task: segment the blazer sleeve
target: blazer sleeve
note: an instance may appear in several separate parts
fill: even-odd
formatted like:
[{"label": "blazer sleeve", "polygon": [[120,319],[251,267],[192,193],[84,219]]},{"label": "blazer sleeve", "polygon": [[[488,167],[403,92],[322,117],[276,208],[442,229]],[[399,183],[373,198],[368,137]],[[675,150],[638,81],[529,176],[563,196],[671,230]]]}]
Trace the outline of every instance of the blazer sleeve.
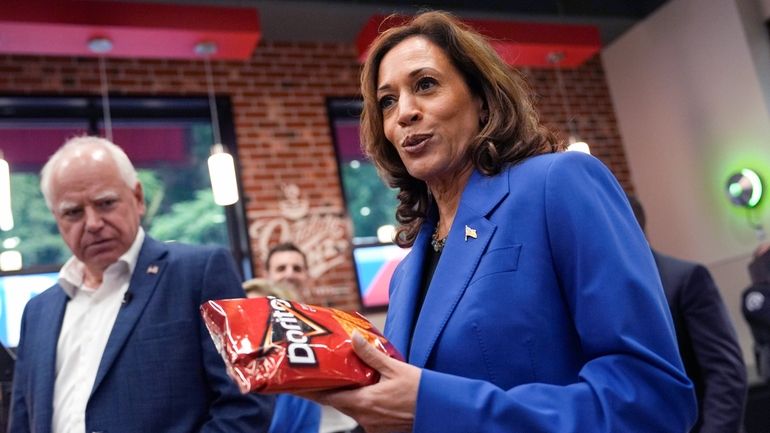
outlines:
[{"label": "blazer sleeve", "polygon": [[716,433],[739,432],[741,428],[743,410],[747,389],[746,371],[741,352],[734,329],[715,282],[705,267],[697,264],[683,284],[678,307],[692,342],[691,346],[704,387],[701,406],[702,422],[699,433]]},{"label": "blazer sleeve", "polygon": [[270,428],[270,432],[281,433],[319,433],[321,415],[321,409],[320,405],[308,400],[289,394],[279,394],[276,399],[274,415]]},{"label": "blazer sleeve", "polygon": [[29,408],[26,399],[27,394],[24,389],[28,384],[28,362],[25,361],[27,349],[25,336],[27,327],[27,317],[29,313],[30,305],[28,303],[22,316],[19,345],[16,354],[17,356],[14,371],[14,379],[12,385],[12,393],[10,405],[7,433],[26,433],[30,432]]},{"label": "blazer sleeve", "polygon": [[527,383],[505,390],[485,381],[461,377],[423,369],[418,395],[414,432],[466,432],[471,431],[520,433],[577,432],[605,433],[628,432],[682,433],[687,431],[695,419],[696,407],[692,385],[684,373],[676,345],[672,322],[649,247],[632,213],[622,190],[606,167],[593,157],[568,152],[551,160],[545,179],[532,179],[532,188],[543,188],[546,238],[552,254],[551,263],[543,263],[542,272],[555,272],[585,361],[574,382],[566,384]]},{"label": "blazer sleeve", "polygon": [[[199,328],[199,332],[206,374],[213,400],[209,410],[209,418],[199,432],[204,433],[237,432],[267,432],[271,420],[274,402],[274,397],[265,395],[249,394],[242,395],[233,381],[227,376],[224,362],[215,347],[209,333],[201,319]],[[201,303],[212,299],[243,298],[244,294],[235,265],[228,252],[222,249],[216,249],[208,259],[205,269]]]}]

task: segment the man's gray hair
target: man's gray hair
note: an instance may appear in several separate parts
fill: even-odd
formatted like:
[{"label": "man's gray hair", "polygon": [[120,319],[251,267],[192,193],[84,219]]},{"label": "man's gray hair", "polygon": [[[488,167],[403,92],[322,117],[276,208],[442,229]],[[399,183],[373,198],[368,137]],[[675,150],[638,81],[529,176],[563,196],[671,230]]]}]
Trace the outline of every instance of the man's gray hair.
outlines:
[{"label": "man's gray hair", "polygon": [[68,154],[79,148],[98,147],[104,149],[116,164],[120,175],[124,182],[129,188],[134,189],[138,181],[136,170],[128,157],[121,148],[108,140],[99,137],[91,136],[77,136],[66,141],[48,160],[41,171],[41,181],[40,185],[46,204],[50,210],[54,209],[51,196],[51,187],[52,177],[56,169],[61,162],[63,157]]}]

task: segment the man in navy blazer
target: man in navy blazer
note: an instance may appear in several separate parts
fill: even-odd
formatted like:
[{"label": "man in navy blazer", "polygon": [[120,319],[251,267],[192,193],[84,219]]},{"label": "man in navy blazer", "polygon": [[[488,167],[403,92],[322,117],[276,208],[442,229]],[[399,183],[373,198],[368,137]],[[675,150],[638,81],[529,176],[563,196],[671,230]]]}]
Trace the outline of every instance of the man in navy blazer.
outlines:
[{"label": "man in navy blazer", "polygon": [[199,314],[199,305],[207,299],[242,297],[239,278],[231,258],[224,249],[160,243],[145,235],[139,223],[145,209],[142,188],[133,166],[121,149],[108,141],[93,137],[77,137],[67,142],[52,156],[41,173],[41,188],[63,238],[74,255],[60,270],[59,283],[28,302],[23,316],[13,388],[9,431],[43,433],[97,432],[114,433],[267,432],[273,399],[252,395],[241,395],[229,377]]},{"label": "man in navy blazer", "polygon": [[[702,265],[668,256],[652,250],[673,319],[680,352],[687,375],[693,381],[698,401],[698,418],[690,433],[737,433],[741,431],[744,408],[747,392],[747,374],[736,334],[718,289],[708,270]],[[629,201],[640,226],[644,231],[646,219],[642,205],[635,197],[628,195]]]}]

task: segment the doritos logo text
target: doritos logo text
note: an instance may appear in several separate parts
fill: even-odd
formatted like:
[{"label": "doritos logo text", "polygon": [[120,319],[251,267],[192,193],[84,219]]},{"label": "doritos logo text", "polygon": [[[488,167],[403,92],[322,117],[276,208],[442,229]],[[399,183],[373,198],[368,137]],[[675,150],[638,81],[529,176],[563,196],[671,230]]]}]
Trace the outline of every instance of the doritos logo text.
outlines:
[{"label": "doritos logo text", "polygon": [[277,343],[283,341],[287,341],[287,355],[291,365],[317,365],[317,359],[310,342],[311,337],[329,333],[323,327],[293,308],[291,302],[268,295],[270,307],[272,311],[270,323],[268,324],[262,346],[267,351]]}]

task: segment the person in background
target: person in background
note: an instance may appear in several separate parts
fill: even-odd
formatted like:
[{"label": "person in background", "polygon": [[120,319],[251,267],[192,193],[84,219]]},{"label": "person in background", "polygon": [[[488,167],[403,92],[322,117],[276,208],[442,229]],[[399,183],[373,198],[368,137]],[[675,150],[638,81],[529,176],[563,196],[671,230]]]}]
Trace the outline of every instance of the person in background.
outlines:
[{"label": "person in background", "polygon": [[[319,433],[321,411],[320,406],[310,401],[288,394],[277,394],[273,418],[268,433]],[[288,300],[299,301],[293,288],[274,281],[262,278],[255,278],[242,283],[248,298],[272,296]]]},{"label": "person in background", "polygon": [[406,358],[406,363],[384,355],[354,333],[353,345],[359,357],[380,373],[379,383],[351,390],[314,392],[304,394],[353,416],[369,433],[387,432],[454,433],[483,432],[657,432],[687,432],[696,418],[696,400],[678,353],[674,331],[651,252],[616,179],[597,158],[578,152],[567,152],[540,123],[524,80],[498,56],[483,37],[447,13],[435,11],[420,14],[404,24],[385,31],[371,44],[360,82],[364,108],[361,119],[361,144],[388,184],[398,190],[396,244],[412,248],[392,276],[385,334]]},{"label": "person in background", "polygon": [[282,286],[294,291],[297,298],[305,303],[310,297],[310,290],[308,286],[309,277],[307,259],[305,254],[293,243],[287,242],[278,244],[271,248],[268,252],[266,260],[266,265],[267,279]]},{"label": "person in background", "polygon": [[[680,353],[688,376],[693,381],[698,402],[698,419],[690,431],[694,433],[737,433],[742,431],[743,417],[747,393],[747,375],[736,333],[718,289],[710,273],[703,265],[670,257],[652,249],[652,253],[656,263],[674,323]],[[642,230],[646,232],[646,219],[643,207],[635,196],[628,195],[629,202]]]},{"label": "person in background", "polygon": [[[307,258],[303,251],[293,243],[288,242],[275,245],[268,251],[266,262],[267,279],[273,283],[273,288],[292,296],[289,300],[298,300],[302,302],[308,298],[310,291],[308,286],[309,276]],[[318,411],[316,418],[320,418],[320,424],[316,421],[316,432],[320,429],[320,433],[341,433],[356,432],[357,425],[354,420],[330,407],[324,407],[322,411],[320,406],[306,400],[288,396],[279,396],[277,408],[281,407],[281,399],[290,398],[312,405],[313,409]],[[280,430],[271,430],[277,433]]]},{"label": "person in background", "polygon": [[84,136],[71,139],[49,158],[41,173],[41,189],[62,237],[73,255],[60,270],[59,283],[30,300],[24,310],[11,400],[9,433],[39,433],[104,432],[115,433],[266,432],[270,421],[273,397],[242,394],[226,374],[224,365],[200,317],[199,304],[210,299],[244,297],[239,276],[229,252],[223,249],[159,242],[146,235],[139,222],[145,211],[143,190],[131,161],[118,146],[102,138]]},{"label": "person in background", "polygon": [[770,382],[770,243],[761,243],[754,252],[752,260],[748,267],[752,285],[745,289],[742,295],[742,314],[749,325],[754,339],[754,352],[758,375],[764,382]]},{"label": "person in background", "polygon": [[294,290],[279,283],[275,283],[265,278],[254,278],[244,282],[243,287],[247,298],[253,298],[271,296],[289,300],[299,300],[294,291]]}]

